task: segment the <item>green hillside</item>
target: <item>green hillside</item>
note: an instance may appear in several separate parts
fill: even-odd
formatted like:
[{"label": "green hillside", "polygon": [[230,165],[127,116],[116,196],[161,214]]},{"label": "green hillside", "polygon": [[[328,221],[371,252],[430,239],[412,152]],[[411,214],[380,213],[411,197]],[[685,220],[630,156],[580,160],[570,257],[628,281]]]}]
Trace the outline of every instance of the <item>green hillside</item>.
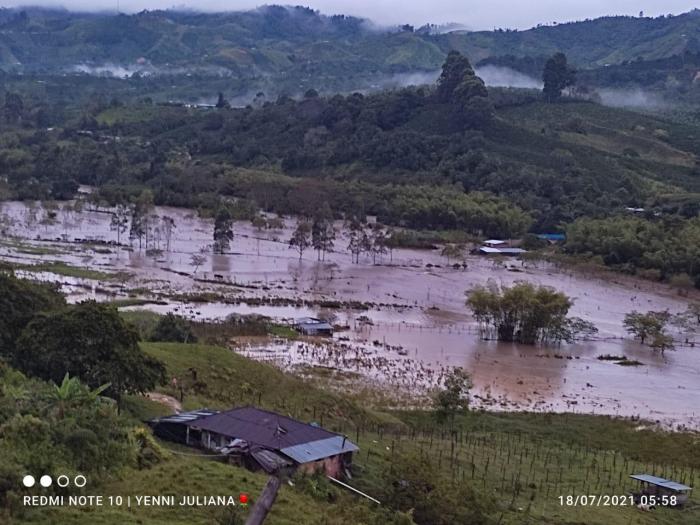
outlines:
[{"label": "green hillside", "polygon": [[0,67],[7,70],[66,70],[82,64],[97,66],[111,64],[149,72],[149,66],[173,70],[178,66],[213,71],[221,67],[233,76],[253,77],[257,74],[292,74],[299,79],[309,75],[351,76],[372,73],[390,74],[401,71],[437,69],[450,49],[460,50],[476,62],[489,57],[506,55],[533,56],[549,55],[560,50],[566,52],[576,65],[587,68],[641,59],[657,59],[699,50],[700,18],[695,11],[683,15],[655,18],[609,17],[518,31],[504,30],[435,34],[430,26],[416,29],[408,26],[390,29],[376,29],[369,21],[345,16],[326,16],[302,7],[267,6],[253,11],[210,14],[170,11],[146,11],[131,15],[70,13],[65,11],[40,9],[3,9],[0,13]]}]

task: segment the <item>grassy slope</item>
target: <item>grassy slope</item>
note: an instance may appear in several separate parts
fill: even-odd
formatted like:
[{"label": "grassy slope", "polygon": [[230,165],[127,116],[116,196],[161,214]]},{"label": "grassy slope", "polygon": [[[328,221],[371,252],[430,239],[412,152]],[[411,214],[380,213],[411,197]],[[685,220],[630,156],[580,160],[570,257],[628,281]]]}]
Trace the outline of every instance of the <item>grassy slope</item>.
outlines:
[{"label": "grassy slope", "polygon": [[[654,472],[700,486],[700,442],[694,434],[671,434],[638,429],[634,423],[593,416],[473,413],[457,419],[454,449],[447,430],[436,425],[429,414],[414,411],[383,416],[368,412],[349,399],[320,391],[301,380],[236,355],[226,349],[196,345],[145,343],[146,352],[165,361],[170,375],[182,376],[190,366],[197,368],[198,378],[209,386],[206,392],[186,397],[185,407],[223,407],[252,401],[249,385],[261,392],[261,405],[312,421],[313,406],[327,415],[325,425],[343,431],[360,444],[361,451],[355,459],[356,475],[352,484],[381,498],[383,474],[390,469],[393,455],[403,451],[429,453],[440,466],[445,478],[472,484],[498,499],[502,524],[528,523],[609,525],[700,524],[700,505],[680,511],[663,509],[649,514],[632,508],[572,508],[559,506],[558,496],[570,494],[626,494],[635,487],[626,477],[633,472]],[[113,494],[237,494],[241,491],[257,494],[266,478],[198,456],[195,450],[163,444],[172,452],[168,460],[149,470],[130,470],[92,493]],[[165,508],[119,509],[86,512],[61,509],[30,514],[21,523],[56,523],[72,525],[138,523],[148,525],[213,523],[214,509]],[[285,485],[268,523],[272,525],[338,523],[367,523],[360,516],[368,512],[364,504],[344,493],[338,503],[330,504]],[[163,411],[159,406],[134,398],[128,406],[137,417],[147,418]]]},{"label": "grassy slope", "polygon": [[[606,159],[615,159],[618,164],[625,167],[631,174],[635,173],[661,184],[666,191],[686,190],[697,191],[700,187],[700,177],[692,172],[700,150],[697,139],[700,135],[700,129],[691,125],[681,124],[638,113],[584,102],[580,103],[551,104],[539,103],[501,109],[498,113],[501,118],[518,128],[541,135],[541,143],[555,143],[570,150],[578,162],[604,172]],[[575,132],[568,129],[575,120],[583,132]],[[557,136],[545,136],[541,133],[546,129],[555,131]],[[639,157],[631,157],[627,154],[631,149]],[[507,144],[518,143],[517,136]],[[521,136],[520,141],[528,140]]]}]

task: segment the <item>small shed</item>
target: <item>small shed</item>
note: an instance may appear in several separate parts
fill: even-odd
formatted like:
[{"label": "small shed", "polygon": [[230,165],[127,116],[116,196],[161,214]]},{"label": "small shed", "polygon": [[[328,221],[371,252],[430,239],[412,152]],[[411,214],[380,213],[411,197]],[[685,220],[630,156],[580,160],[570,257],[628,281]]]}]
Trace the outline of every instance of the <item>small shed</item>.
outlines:
[{"label": "small shed", "polygon": [[303,335],[316,336],[333,336],[333,326],[325,320],[309,317],[305,318],[297,319],[294,323],[294,329]]},{"label": "small shed", "polygon": [[642,490],[641,495],[650,496],[676,496],[677,506],[682,506],[688,501],[692,488],[686,485],[673,481],[647,474],[636,474],[629,477],[641,482],[642,486]]}]

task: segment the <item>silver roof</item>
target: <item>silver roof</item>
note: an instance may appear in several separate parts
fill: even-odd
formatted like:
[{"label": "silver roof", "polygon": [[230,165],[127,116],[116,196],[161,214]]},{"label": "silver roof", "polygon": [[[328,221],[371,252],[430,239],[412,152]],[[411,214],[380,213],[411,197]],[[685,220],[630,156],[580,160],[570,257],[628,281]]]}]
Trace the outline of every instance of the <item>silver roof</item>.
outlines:
[{"label": "silver roof", "polygon": [[299,463],[305,463],[347,452],[354,452],[359,450],[359,447],[343,436],[336,436],[284,448],[279,451]]},{"label": "silver roof", "polygon": [[218,411],[207,409],[201,409],[193,411],[184,412],[154,419],[152,422],[157,423],[185,423],[190,422],[218,413]]},{"label": "silver roof", "polygon": [[655,476],[643,474],[630,475],[631,478],[648,483],[664,488],[675,491],[683,491],[692,490],[692,488],[686,485]]}]

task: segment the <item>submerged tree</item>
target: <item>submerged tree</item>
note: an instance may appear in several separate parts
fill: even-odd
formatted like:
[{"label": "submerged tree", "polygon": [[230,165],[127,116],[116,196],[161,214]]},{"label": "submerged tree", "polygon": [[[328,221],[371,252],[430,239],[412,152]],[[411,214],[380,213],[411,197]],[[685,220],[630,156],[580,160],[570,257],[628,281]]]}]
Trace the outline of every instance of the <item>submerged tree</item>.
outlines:
[{"label": "submerged tree", "polygon": [[666,326],[672,318],[671,314],[667,311],[652,311],[645,313],[634,311],[625,315],[623,324],[628,333],[639,339],[642,344],[648,343],[654,349],[663,352],[673,348],[673,339],[666,331]]},{"label": "submerged tree", "polygon": [[215,218],[213,237],[213,248],[216,253],[222,254],[229,249],[234,236],[233,227],[233,217],[227,206],[221,206],[217,212]]},{"label": "submerged tree", "polygon": [[295,248],[299,254],[299,260],[301,260],[305,250],[311,246],[311,225],[308,220],[302,218],[297,222],[297,226],[289,240],[289,248]]},{"label": "submerged tree", "polygon": [[564,89],[575,84],[576,80],[576,71],[568,65],[566,55],[560,52],[555,54],[546,62],[543,73],[543,83],[544,81],[543,93],[546,101],[553,102],[559,99]]},{"label": "submerged tree", "polygon": [[195,276],[199,267],[207,262],[208,258],[208,247],[201,247],[199,252],[191,254],[190,263],[194,269],[194,274]]},{"label": "submerged tree", "polygon": [[[130,234],[131,239],[138,239],[139,243],[139,249],[142,249],[142,239],[147,235],[149,228],[150,215],[154,205],[154,200],[153,193],[149,190],[144,190],[139,196],[132,207],[131,225]],[[146,245],[148,245],[147,238]]]},{"label": "submerged tree", "polygon": [[172,217],[168,216],[164,216],[161,218],[162,226],[162,230],[164,235],[165,241],[165,247],[166,251],[170,251],[173,233],[176,227],[175,221]]},{"label": "submerged tree", "polygon": [[377,257],[381,257],[388,253],[388,238],[384,229],[382,226],[377,224],[373,226],[369,237],[370,245],[369,250],[372,256],[373,264],[376,264]]},{"label": "submerged tree", "polygon": [[[577,335],[574,331],[576,324],[566,316],[573,302],[563,293],[546,286],[536,286],[527,282],[519,282],[510,287],[499,287],[494,284],[478,287],[468,293],[467,305],[472,311],[480,325],[483,334],[493,333],[499,341],[514,342],[525,344],[547,344],[573,340]],[[592,328],[588,325],[584,328],[590,332]]]},{"label": "submerged tree", "polygon": [[121,244],[121,235],[126,232],[129,222],[130,211],[128,207],[120,203],[117,207],[111,218],[110,227],[111,230],[116,231],[117,235],[117,244]]},{"label": "submerged tree", "polygon": [[441,255],[447,259],[447,262],[449,265],[452,259],[458,260],[463,258],[465,249],[464,245],[460,244],[449,243],[445,245],[441,251]]},{"label": "submerged tree", "polygon": [[336,235],[335,229],[333,225],[333,214],[331,209],[326,201],[323,205],[315,214],[311,226],[311,242],[313,247],[317,252],[318,260],[325,260],[325,254],[333,248]]}]

